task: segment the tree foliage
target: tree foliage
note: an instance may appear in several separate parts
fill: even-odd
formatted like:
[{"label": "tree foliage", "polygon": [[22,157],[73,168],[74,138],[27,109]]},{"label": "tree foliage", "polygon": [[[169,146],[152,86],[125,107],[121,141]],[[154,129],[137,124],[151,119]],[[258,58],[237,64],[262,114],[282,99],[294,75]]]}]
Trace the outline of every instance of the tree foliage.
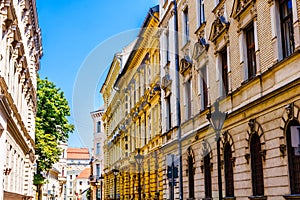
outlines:
[{"label": "tree foliage", "polygon": [[37,85],[37,103],[36,126],[36,155],[38,155],[37,166],[37,174],[35,178],[36,182],[42,183],[43,179],[41,177],[40,172],[44,172],[49,170],[54,163],[58,162],[60,156],[62,151],[59,147],[60,142],[67,142],[68,138],[68,134],[74,130],[74,126],[68,122],[67,116],[70,116],[70,109],[67,101],[63,93],[60,88],[57,88],[55,84],[47,79],[42,79],[38,78]]}]

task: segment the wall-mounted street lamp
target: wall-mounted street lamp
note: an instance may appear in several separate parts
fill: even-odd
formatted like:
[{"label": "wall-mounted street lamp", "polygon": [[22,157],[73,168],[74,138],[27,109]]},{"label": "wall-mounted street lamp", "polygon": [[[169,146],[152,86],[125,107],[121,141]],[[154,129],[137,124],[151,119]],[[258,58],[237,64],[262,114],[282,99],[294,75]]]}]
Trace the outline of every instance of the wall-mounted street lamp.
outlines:
[{"label": "wall-mounted street lamp", "polygon": [[217,100],[214,104],[215,111],[212,113],[211,114],[211,109],[209,106],[209,112],[207,115],[207,119],[208,119],[216,134],[217,150],[217,156],[218,174],[218,184],[219,196],[219,200],[222,200],[222,188],[221,165],[220,146],[220,135],[224,122],[226,118],[226,113],[222,112],[220,112],[219,107],[219,101]]},{"label": "wall-mounted street lamp", "polygon": [[135,159],[138,166],[138,200],[141,200],[141,189],[142,191],[141,184],[141,179],[140,175],[141,171],[141,166],[143,162],[144,156],[140,154],[140,149],[137,149],[138,153],[139,154],[135,155]]},{"label": "wall-mounted street lamp", "polygon": [[116,187],[117,181],[117,177],[119,173],[119,170],[117,169],[112,169],[112,171],[114,175],[115,179],[114,177],[114,198],[115,200],[117,199],[116,195],[117,197],[117,185]]}]

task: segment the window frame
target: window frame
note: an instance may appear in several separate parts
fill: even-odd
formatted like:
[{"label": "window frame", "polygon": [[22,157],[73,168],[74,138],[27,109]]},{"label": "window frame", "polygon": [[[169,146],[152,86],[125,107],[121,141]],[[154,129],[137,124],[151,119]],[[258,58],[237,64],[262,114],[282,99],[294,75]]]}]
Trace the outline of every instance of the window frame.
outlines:
[{"label": "window frame", "polygon": [[182,17],[183,22],[183,46],[188,43],[188,42],[190,39],[189,31],[190,33],[189,26],[189,10],[187,5],[183,10],[182,12],[183,16],[182,14],[183,18]]},{"label": "window frame", "polygon": [[101,149],[101,145],[99,141],[97,144],[96,142],[96,155],[100,155],[101,151],[100,147]]},{"label": "window frame", "polygon": [[197,5],[198,3],[197,10],[198,15],[197,18],[198,22],[198,26],[199,28],[202,24],[206,22],[205,15],[205,6],[203,1],[205,0],[197,0]]},{"label": "window frame", "polygon": [[221,79],[220,84],[222,94],[220,95],[224,97],[228,95],[229,91],[228,71],[228,57],[227,59],[228,54],[227,50],[227,46],[226,46],[218,53],[220,54],[221,68]]},{"label": "window frame", "polygon": [[199,71],[200,71],[200,90],[201,100],[200,98],[201,102],[201,110],[205,110],[208,106],[208,82],[207,69],[207,65],[205,65],[201,67]]},{"label": "window frame", "polygon": [[[283,58],[284,58],[288,57],[294,53],[295,49],[294,31],[293,22],[293,13],[292,0],[280,0],[279,3],[279,8],[280,24],[280,28],[282,48],[282,53]],[[288,9],[290,12],[285,16],[283,16],[283,11],[281,10],[285,7],[285,3],[287,7],[288,8],[288,3],[289,1],[291,5],[291,9]],[[285,46],[287,45],[286,40],[288,39],[286,33],[289,35],[290,42],[292,42],[289,46]],[[290,29],[289,30],[285,30],[285,24],[286,22]]]},{"label": "window frame", "polygon": [[189,194],[189,198],[195,198],[195,190],[194,173],[194,161],[193,156],[191,150],[189,150],[188,159],[188,180]]},{"label": "window frame", "polygon": [[210,155],[209,152],[206,156],[205,154],[203,161],[204,159],[204,182],[205,194],[205,198],[212,198],[212,183],[211,170],[211,166]]},{"label": "window frame", "polygon": [[234,197],[234,184],[233,169],[232,152],[231,146],[229,142],[227,142],[224,147],[224,167],[225,185],[225,193],[226,197]]},{"label": "window frame", "polygon": [[[288,160],[289,178],[290,188],[290,192],[292,195],[300,193],[300,181],[297,182],[299,183],[294,183],[298,180],[300,180],[300,173],[299,169],[296,168],[300,166],[299,164],[300,162],[300,157],[295,155],[294,150],[291,143],[291,134],[290,127],[293,126],[300,126],[300,123],[294,119],[287,124],[285,131],[286,136],[286,140]],[[297,162],[298,166],[294,166],[296,162]]]},{"label": "window frame", "polygon": [[185,89],[185,96],[186,112],[186,120],[189,120],[192,116],[192,80],[190,77],[185,83],[184,87]]},{"label": "window frame", "polygon": [[165,61],[167,65],[170,61],[170,40],[169,42],[170,38],[169,31],[167,28],[165,35],[166,45],[166,52]]},{"label": "window frame", "polygon": [[172,119],[171,115],[172,117],[171,110],[171,95],[169,95],[165,97],[166,109],[166,131],[170,130],[172,126]]},{"label": "window frame", "polygon": [[[247,78],[250,79],[256,76],[257,70],[256,54],[255,49],[255,31],[253,22],[251,22],[244,30],[245,37],[246,41],[246,48],[247,58],[246,56],[247,62]],[[254,61],[254,66],[250,63],[253,63]]]},{"label": "window frame", "polygon": [[102,125],[101,121],[97,121],[97,125],[96,123],[97,129],[97,133],[101,133],[102,131]]},{"label": "window frame", "polygon": [[252,188],[253,196],[264,196],[264,184],[263,163],[261,153],[261,144],[259,135],[256,132],[252,134],[250,144],[251,167],[252,184]]}]

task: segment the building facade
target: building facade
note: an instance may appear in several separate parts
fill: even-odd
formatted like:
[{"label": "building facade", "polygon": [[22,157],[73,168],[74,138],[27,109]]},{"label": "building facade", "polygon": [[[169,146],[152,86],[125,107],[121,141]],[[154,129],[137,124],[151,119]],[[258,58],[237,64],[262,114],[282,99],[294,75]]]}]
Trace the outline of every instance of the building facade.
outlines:
[{"label": "building facade", "polygon": [[53,195],[54,196],[56,200],[64,200],[65,195],[66,191],[65,190],[67,174],[66,172],[67,168],[67,148],[68,148],[66,143],[62,143],[61,142],[60,147],[62,150],[62,154],[58,162],[53,164],[53,167],[47,172],[46,177],[46,184],[43,185],[42,192],[43,200],[49,200],[53,199]]},{"label": "building facade", "polygon": [[[171,83],[168,88],[163,89],[161,94],[162,104],[162,119],[168,119],[162,122],[163,145],[161,150],[164,154],[163,158],[163,171],[167,172],[170,156],[175,154],[175,159],[182,177],[175,179],[178,183],[172,192],[166,173],[164,177],[163,199],[171,199],[174,192],[175,198],[190,199],[294,199],[299,199],[300,187],[299,180],[300,170],[297,142],[294,129],[299,126],[300,82],[300,71],[298,66],[300,62],[299,50],[300,46],[299,26],[300,2],[295,0],[270,1],[258,0],[254,1],[246,0],[215,0],[211,1],[199,0],[182,0],[176,1],[177,8],[174,13],[174,1],[166,0],[160,0],[160,20],[162,32],[160,37],[161,51],[161,80],[168,79]],[[211,126],[209,119],[216,122],[217,117],[216,113],[223,114],[224,118],[220,120],[221,129]],[[176,98],[180,99],[178,108],[176,104]],[[176,52],[180,61],[176,63]]]},{"label": "building facade", "polygon": [[78,196],[78,192],[74,190],[74,182],[79,174],[86,168],[90,168],[90,156],[89,149],[87,148],[74,148],[68,147],[67,150],[67,164],[66,177],[65,192],[66,190],[64,197],[66,200],[73,200],[77,198],[76,193]]},{"label": "building facade", "polygon": [[93,131],[93,151],[92,156],[93,154],[92,167],[92,171],[93,169],[91,183],[93,194],[93,198],[97,200],[101,198],[102,195],[103,197],[103,188],[104,186],[102,177],[103,178],[104,160],[104,152],[103,148],[105,139],[106,141],[106,136],[104,132],[104,128],[102,118],[104,111],[103,106],[96,111],[91,112],[91,118],[92,116],[94,126]]},{"label": "building facade", "polygon": [[[142,199],[162,199],[162,175],[159,148],[161,145],[160,88],[159,45],[159,37],[158,24],[159,10],[157,6],[150,9],[147,15],[141,30],[136,41],[125,49],[125,53],[116,54],[111,65],[108,75],[101,90],[105,103],[103,116],[105,131],[107,139],[104,146],[105,160],[105,199],[112,199],[116,197],[118,199],[138,199],[138,191],[141,190],[142,195]],[[135,157],[138,153],[143,156],[143,163],[139,166],[135,160]],[[118,174],[115,173],[118,169]]]},{"label": "building facade", "polygon": [[[120,62],[118,53],[114,58],[106,80],[101,90],[105,104],[103,119],[107,136],[104,147],[105,157],[105,199],[114,198],[114,192],[119,199],[136,199],[141,189],[142,199],[212,199],[300,199],[300,158],[299,154],[300,96],[300,70],[298,66],[300,62],[300,28],[299,24],[300,4],[298,0],[221,0],[208,1],[202,0],[161,0],[159,7],[159,29],[157,36],[159,40],[155,44],[159,45],[159,80],[153,82],[153,90],[144,90],[139,84],[150,77],[141,67],[141,63],[158,62],[145,57],[148,48],[140,48],[146,40],[150,43],[157,40],[147,30],[138,38],[128,60]],[[141,173],[137,168],[135,157],[139,150],[144,157]],[[155,110],[155,105],[159,105],[160,114],[149,117],[148,110]],[[152,14],[149,21],[157,19]],[[152,137],[153,132],[159,135]],[[136,181],[140,173],[141,179]],[[170,177],[170,167],[173,175]]]},{"label": "building facade", "polygon": [[86,195],[87,195],[87,192],[90,188],[90,170],[92,170],[88,167],[84,169],[83,169],[75,179],[73,182],[73,190],[75,193],[75,200],[89,200]]},{"label": "building facade", "polygon": [[0,1],[0,20],[1,24],[0,29],[1,34],[0,45],[0,128],[0,158],[1,162],[0,167],[0,199],[33,199],[35,195],[35,188],[33,184],[33,177],[35,170],[34,142],[35,138],[35,127],[37,76],[37,71],[40,65],[39,61],[42,55],[41,33],[39,28],[35,2],[34,0],[22,0],[18,1]]}]

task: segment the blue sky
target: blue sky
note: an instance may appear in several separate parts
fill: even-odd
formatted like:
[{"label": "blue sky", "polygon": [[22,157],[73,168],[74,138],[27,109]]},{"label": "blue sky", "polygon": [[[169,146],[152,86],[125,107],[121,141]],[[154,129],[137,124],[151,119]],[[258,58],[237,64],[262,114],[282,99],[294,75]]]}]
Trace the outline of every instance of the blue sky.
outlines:
[{"label": "blue sky", "polygon": [[[158,0],[114,0],[110,1],[92,0],[37,0],[37,6],[39,18],[39,24],[42,30],[43,52],[44,52],[39,73],[42,78],[47,77],[63,90],[71,108],[72,116],[69,118],[71,123],[75,124],[76,131],[70,135],[69,146],[76,147],[91,146],[92,140],[93,127],[90,112],[100,107],[102,103],[99,93],[100,86],[114,53],[121,50],[124,46],[130,43],[136,35],[137,29],[141,27],[149,8],[158,4]],[[90,79],[90,76],[97,76],[97,81]],[[81,94],[80,98],[77,94]]]}]

